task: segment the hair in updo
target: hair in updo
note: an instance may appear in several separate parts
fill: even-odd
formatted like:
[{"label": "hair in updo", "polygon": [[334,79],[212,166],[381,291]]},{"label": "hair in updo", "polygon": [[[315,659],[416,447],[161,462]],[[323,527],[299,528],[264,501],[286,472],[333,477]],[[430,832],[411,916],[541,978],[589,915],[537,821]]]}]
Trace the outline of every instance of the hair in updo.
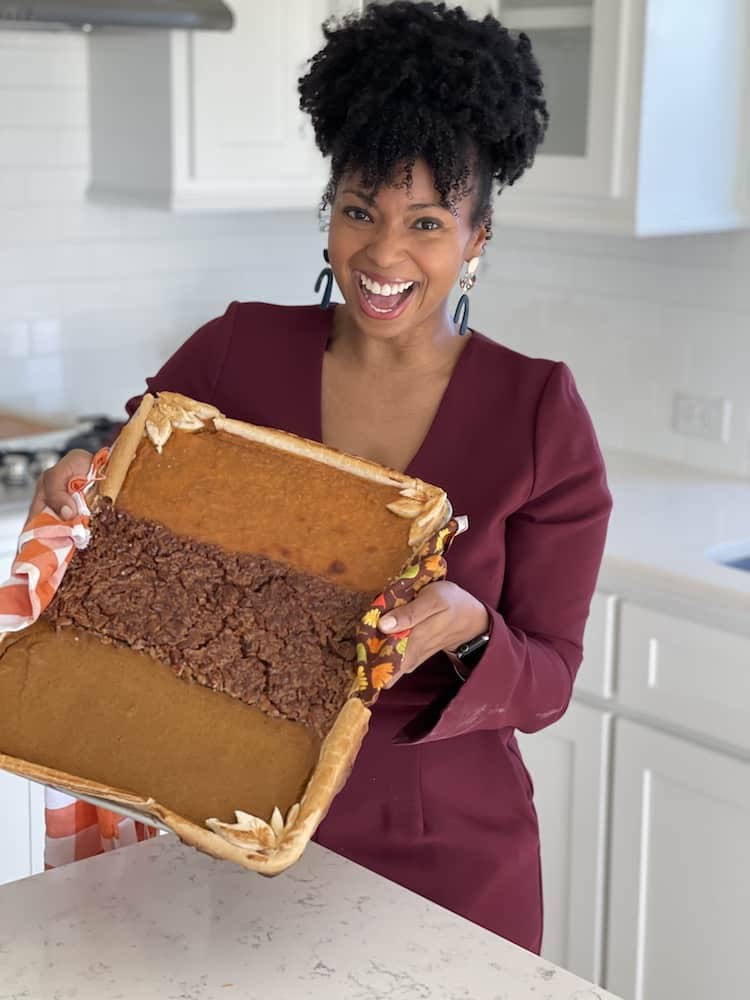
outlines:
[{"label": "hair in updo", "polygon": [[362,14],[330,19],[323,26],[325,45],[310,60],[308,72],[299,80],[300,108],[311,116],[317,144],[323,155],[331,155],[331,176],[321,206],[331,203],[343,172],[359,170],[364,187],[369,190],[396,183],[411,186],[413,164],[421,156],[433,170],[435,187],[450,209],[471,190],[473,176],[477,181],[471,224],[490,223],[494,180],[500,189],[513,184],[532,163],[549,121],[540,71],[525,32],[514,36],[492,15],[473,20],[460,8],[438,3],[398,0],[389,4],[369,3]]}]

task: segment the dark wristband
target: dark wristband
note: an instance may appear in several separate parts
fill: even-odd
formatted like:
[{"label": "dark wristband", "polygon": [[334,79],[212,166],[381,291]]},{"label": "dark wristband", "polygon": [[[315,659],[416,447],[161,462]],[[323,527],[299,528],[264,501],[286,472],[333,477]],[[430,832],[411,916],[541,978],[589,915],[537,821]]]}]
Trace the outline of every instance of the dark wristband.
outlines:
[{"label": "dark wristband", "polygon": [[489,633],[482,634],[460,645],[450,656],[456,674],[462,681],[466,681],[471,671],[479,662],[490,639]]}]

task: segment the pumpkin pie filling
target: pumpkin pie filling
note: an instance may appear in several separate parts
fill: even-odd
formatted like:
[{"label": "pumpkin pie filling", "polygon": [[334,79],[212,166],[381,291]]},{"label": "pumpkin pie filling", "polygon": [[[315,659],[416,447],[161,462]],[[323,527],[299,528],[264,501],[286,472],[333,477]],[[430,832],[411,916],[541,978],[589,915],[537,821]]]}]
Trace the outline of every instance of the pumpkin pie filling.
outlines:
[{"label": "pumpkin pie filling", "polygon": [[315,765],[321,742],[351,690],[355,663],[354,638],[358,619],[387,580],[396,575],[408,554],[408,520],[393,516],[386,508],[399,491],[209,428],[197,433],[177,430],[161,454],[146,438],[140,443],[116,503],[105,497],[97,499],[90,544],[75,556],[54,599],[35,625],[4,644],[0,657],[0,752],[152,798],[201,825],[208,815],[230,822],[238,805],[261,817],[298,802]]}]

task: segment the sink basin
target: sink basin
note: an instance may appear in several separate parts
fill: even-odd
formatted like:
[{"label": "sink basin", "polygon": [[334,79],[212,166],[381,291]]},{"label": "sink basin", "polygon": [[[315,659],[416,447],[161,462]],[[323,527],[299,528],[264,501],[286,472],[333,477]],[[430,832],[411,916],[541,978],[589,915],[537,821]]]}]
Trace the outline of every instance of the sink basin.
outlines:
[{"label": "sink basin", "polygon": [[706,555],[715,562],[728,567],[750,572],[750,540],[745,540],[740,542],[728,543],[711,547],[706,550]]}]

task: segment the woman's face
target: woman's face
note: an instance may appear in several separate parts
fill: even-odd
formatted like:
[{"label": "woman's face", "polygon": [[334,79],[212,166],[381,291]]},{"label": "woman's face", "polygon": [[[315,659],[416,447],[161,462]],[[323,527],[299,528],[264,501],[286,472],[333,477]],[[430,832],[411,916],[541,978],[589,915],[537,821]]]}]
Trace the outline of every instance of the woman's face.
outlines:
[{"label": "woman's face", "polygon": [[443,320],[447,297],[456,291],[455,285],[463,263],[479,253],[486,237],[485,227],[471,228],[472,194],[458,201],[455,214],[440,201],[431,170],[423,160],[416,160],[411,188],[383,186],[372,195],[361,188],[356,172],[344,175],[339,182],[331,210],[328,247],[331,266],[352,317],[363,331],[381,337],[396,336],[428,321]]}]

